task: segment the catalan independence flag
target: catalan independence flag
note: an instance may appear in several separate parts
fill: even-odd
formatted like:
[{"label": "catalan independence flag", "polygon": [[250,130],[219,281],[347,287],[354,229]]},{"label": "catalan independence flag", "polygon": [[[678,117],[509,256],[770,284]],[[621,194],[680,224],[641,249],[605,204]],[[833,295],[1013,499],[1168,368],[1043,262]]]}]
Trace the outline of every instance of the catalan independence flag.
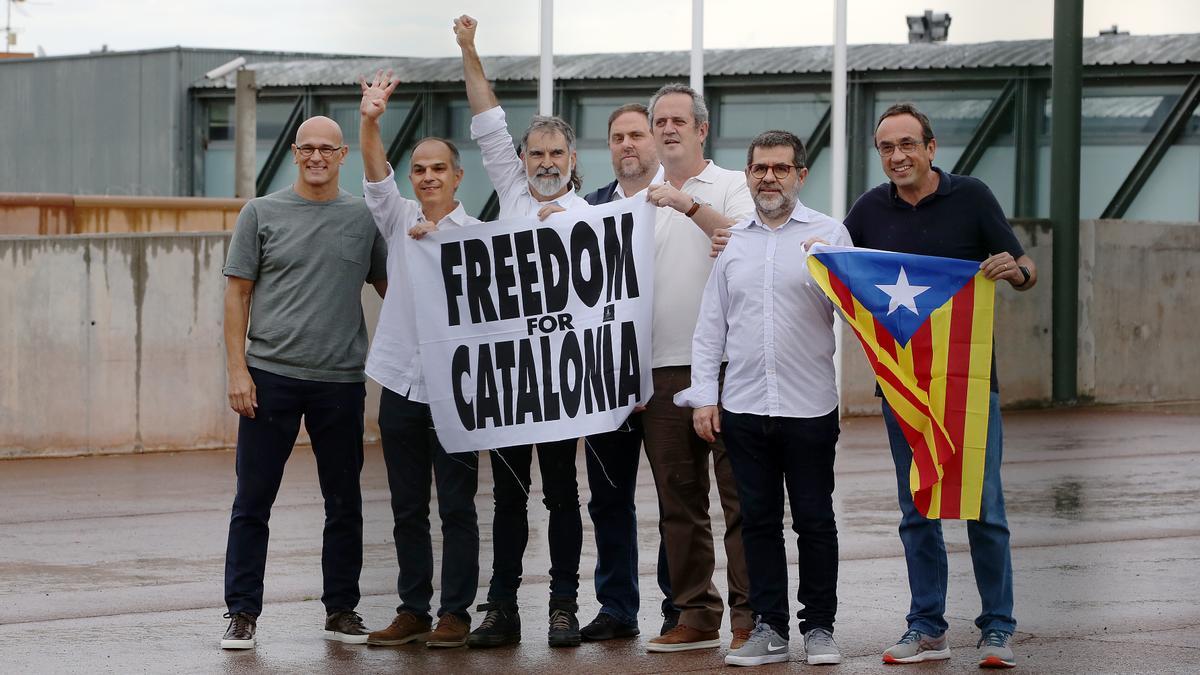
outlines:
[{"label": "catalan independence flag", "polygon": [[928,518],[977,520],[979,515],[987,434],[993,330],[994,283],[981,275],[978,262],[866,249],[815,245],[807,259],[811,275],[842,313],[859,338],[882,391],[914,453],[909,484],[917,509]]}]

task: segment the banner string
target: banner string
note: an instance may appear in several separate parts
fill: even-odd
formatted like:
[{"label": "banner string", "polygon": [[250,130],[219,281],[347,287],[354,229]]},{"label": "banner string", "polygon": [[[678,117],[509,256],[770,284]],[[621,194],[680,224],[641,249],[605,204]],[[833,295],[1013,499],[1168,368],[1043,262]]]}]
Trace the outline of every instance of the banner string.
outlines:
[{"label": "banner string", "polygon": [[585,448],[592,453],[592,455],[600,466],[604,475],[605,479],[609,482],[610,486],[616,489],[615,482],[610,477],[602,460],[597,452],[592,447],[586,435],[584,438]]},{"label": "banner string", "polygon": [[490,455],[494,458],[499,457],[501,461],[508,469],[525,495],[528,501],[529,495],[529,491],[517,475],[514,470],[498,449],[493,449]]}]

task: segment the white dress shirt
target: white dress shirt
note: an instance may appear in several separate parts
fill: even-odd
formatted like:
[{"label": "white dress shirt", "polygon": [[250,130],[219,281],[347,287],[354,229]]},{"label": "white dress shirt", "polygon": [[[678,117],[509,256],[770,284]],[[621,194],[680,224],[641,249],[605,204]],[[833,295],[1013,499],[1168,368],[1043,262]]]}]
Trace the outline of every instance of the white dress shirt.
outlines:
[{"label": "white dress shirt", "polygon": [[530,191],[525,164],[518,154],[507,128],[505,114],[501,106],[497,106],[473,116],[471,123],[471,137],[480,147],[483,165],[497,193],[500,205],[499,218],[504,219],[526,216],[535,216],[543,206],[553,203],[565,209],[591,206],[582,198],[571,190],[552,200],[538,201]]},{"label": "white dress shirt", "polygon": [[[422,371],[412,285],[405,259],[405,248],[409,243],[408,230],[425,219],[419,202],[405,198],[399,192],[390,164],[387,177],[378,183],[363,181],[364,198],[378,228],[388,246],[387,266],[388,287],[365,366],[366,374],[381,385],[416,402],[428,403],[428,397]],[[460,202],[454,210],[436,224],[439,230],[475,224],[481,221],[467,214]]]},{"label": "white dress shirt", "polygon": [[[665,182],[665,172],[660,163],[649,185],[651,185]],[[613,201],[617,201],[617,200],[626,198],[630,195],[626,195],[619,181],[614,191]],[[643,188],[643,191],[649,188]]]},{"label": "white dress shirt", "polygon": [[789,220],[774,230],[760,222],[757,216],[734,225],[730,242],[717,259],[704,291],[692,348],[691,386],[674,397],[675,404],[686,408],[718,404],[718,377],[723,354],[728,356],[721,405],[730,412],[779,417],[812,418],[830,413],[838,404],[834,364],[833,305],[810,276],[802,243],[815,236],[835,245],[852,246],[849,234],[842,224],[798,202]]},{"label": "white dress shirt", "polygon": [[[656,216],[655,243],[656,247],[652,345],[652,367],[685,366],[691,363],[692,339],[703,290],[713,266],[710,237],[689,217],[670,207],[660,207]],[[680,191],[699,199],[727,217],[739,221],[754,216],[754,205],[743,173],[718,167],[710,161],[701,173],[685,181]]]}]

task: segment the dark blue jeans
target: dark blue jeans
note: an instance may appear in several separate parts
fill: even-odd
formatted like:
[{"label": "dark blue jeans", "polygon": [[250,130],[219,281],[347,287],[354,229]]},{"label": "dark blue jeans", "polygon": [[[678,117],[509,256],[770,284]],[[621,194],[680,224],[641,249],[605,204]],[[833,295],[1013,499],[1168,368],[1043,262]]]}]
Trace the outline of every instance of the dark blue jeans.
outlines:
[{"label": "dark blue jeans", "polygon": [[[1012,615],[1013,599],[1011,554],[1001,479],[1002,444],[1002,427],[998,394],[992,391],[990,398],[989,417],[980,519],[966,524],[976,584],[981,600],[981,613],[974,623],[982,630],[997,629],[1011,633],[1015,630],[1016,622]],[[909,488],[909,479],[912,456],[911,450],[888,404],[884,400],[882,409],[896,471],[899,504],[902,516],[899,531],[905,552],[912,603],[907,617],[908,627],[930,635],[941,635],[949,626],[944,618],[947,590],[947,559],[940,520],[926,519],[915,508]]]},{"label": "dark blue jeans", "polygon": [[798,551],[798,599],[803,608],[798,613],[801,634],[818,627],[832,631],[837,607],[838,542],[833,503],[835,448],[840,432],[837,408],[832,412],[817,418],[792,418],[721,412],[722,433],[735,475],[743,519],[742,533],[750,582],[749,601],[754,613],[783,637],[788,637],[788,574],[783,528],[785,486],[789,500]]},{"label": "dark blue jeans", "polygon": [[255,418],[240,417],[236,454],[237,485],[229,530],[225,571],[225,598],[229,613],[261,614],[271,509],[279,489],[285,465],[296,441],[302,417],[310,438],[317,465],[318,476],[325,507],[322,556],[323,589],[322,601],[328,613],[354,609],[360,600],[359,579],[362,565],[363,519],[359,478],[363,463],[363,420],[365,384],[316,382],[286,377],[251,368],[259,405]]},{"label": "dark blue jeans", "polygon": [[587,507],[594,526],[597,559],[594,580],[597,600],[601,603],[601,612],[609,614],[623,623],[636,625],[640,604],[638,577],[638,542],[635,495],[642,440],[641,413],[635,413],[617,430],[585,437],[586,464],[591,497]]},{"label": "dark blue jeans", "polygon": [[479,574],[479,533],[474,499],[477,491],[478,454],[474,452],[449,454],[443,449],[435,434],[429,406],[384,388],[380,400],[379,422],[394,519],[394,538],[399,568],[397,587],[401,605],[396,609],[429,619],[433,589],[433,556],[429,519],[431,472],[436,486],[443,542],[441,576],[441,599],[437,617],[449,612],[470,623],[469,609],[475,600]]},{"label": "dark blue jeans", "polygon": [[[582,529],[576,472],[576,439],[537,445],[537,453],[545,505],[549,512],[550,582],[550,606],[576,611],[579,580],[579,564],[582,545]],[[528,540],[528,524],[527,507],[533,446],[521,445],[491,451],[495,506],[493,526],[493,571],[487,598],[489,603],[515,609],[522,572],[522,561]]]}]

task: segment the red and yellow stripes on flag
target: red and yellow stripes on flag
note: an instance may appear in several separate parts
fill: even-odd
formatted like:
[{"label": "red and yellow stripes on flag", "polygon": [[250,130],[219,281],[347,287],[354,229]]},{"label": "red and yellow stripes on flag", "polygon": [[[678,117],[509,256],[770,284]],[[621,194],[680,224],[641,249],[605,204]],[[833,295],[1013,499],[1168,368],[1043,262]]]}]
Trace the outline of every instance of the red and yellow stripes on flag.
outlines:
[{"label": "red and yellow stripes on flag", "polygon": [[933,313],[904,346],[900,345],[866,308],[855,299],[847,286],[813,256],[808,257],[813,278],[840,309],[861,342],[882,391],[914,453],[909,482],[916,507],[925,517],[974,520],[979,518],[988,422],[994,302],[994,283],[979,273]]}]

